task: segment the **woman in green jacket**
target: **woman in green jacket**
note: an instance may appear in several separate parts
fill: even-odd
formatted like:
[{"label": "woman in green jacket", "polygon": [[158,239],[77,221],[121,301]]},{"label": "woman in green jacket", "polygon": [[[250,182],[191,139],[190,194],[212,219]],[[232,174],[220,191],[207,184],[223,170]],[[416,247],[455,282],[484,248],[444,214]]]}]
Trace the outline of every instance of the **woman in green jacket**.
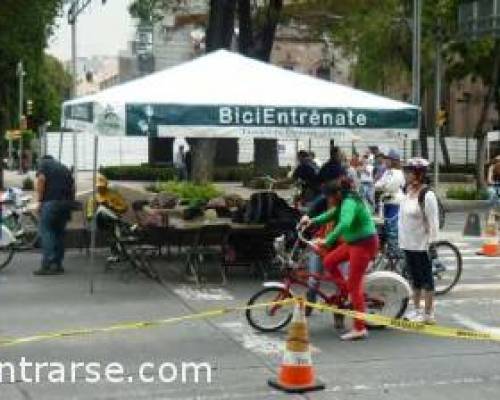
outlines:
[{"label": "woman in green jacket", "polygon": [[[326,253],[323,259],[324,268],[329,272],[337,285],[342,295],[348,296],[355,311],[364,312],[365,308],[363,285],[363,279],[370,262],[377,255],[379,244],[376,228],[370,211],[364,202],[357,193],[353,191],[351,182],[346,178],[336,182],[328,184],[325,189],[325,193],[335,207],[313,219],[302,221],[307,224],[322,225],[336,220],[335,228],[323,239],[316,239],[315,244],[320,248],[324,248]],[[354,329],[342,336],[342,340],[351,340],[362,339],[367,336],[367,331],[363,320],[355,320]],[[339,268],[340,264],[345,261],[349,261],[349,273],[346,280]],[[343,240],[333,250],[329,251],[332,247],[336,245],[339,239]]]}]

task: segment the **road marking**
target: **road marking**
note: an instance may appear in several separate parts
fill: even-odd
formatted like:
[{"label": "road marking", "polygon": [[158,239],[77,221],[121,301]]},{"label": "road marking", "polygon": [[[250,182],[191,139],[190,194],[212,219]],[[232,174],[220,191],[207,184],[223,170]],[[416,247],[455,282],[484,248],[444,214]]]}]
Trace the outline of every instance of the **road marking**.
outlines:
[{"label": "road marking", "polygon": [[466,304],[471,304],[481,306],[495,305],[500,304],[500,299],[486,298],[463,298],[459,299],[440,299],[435,301],[436,306],[458,306]]},{"label": "road marking", "polygon": [[463,316],[459,314],[453,314],[453,318],[458,322],[464,326],[470,329],[472,329],[476,331],[488,333],[493,334],[500,334],[500,328],[496,327],[491,327],[472,320],[469,317]]},{"label": "road marking", "polygon": [[[231,332],[232,336],[237,342],[241,343],[244,348],[258,354],[263,354],[267,356],[281,356],[285,349],[285,341],[283,340],[268,336],[264,334],[258,333],[246,324],[239,322],[226,322],[218,324],[219,327]],[[320,353],[319,349],[311,345],[310,348],[312,353]]]},{"label": "road marking", "polygon": [[496,291],[500,290],[500,284],[489,283],[481,284],[470,284],[462,283],[464,284],[458,284],[453,290],[454,293],[459,292],[484,291]]},{"label": "road marking", "polygon": [[234,297],[226,290],[222,288],[197,288],[191,287],[187,285],[184,285],[173,289],[174,292],[185,300],[192,301],[233,301]]}]

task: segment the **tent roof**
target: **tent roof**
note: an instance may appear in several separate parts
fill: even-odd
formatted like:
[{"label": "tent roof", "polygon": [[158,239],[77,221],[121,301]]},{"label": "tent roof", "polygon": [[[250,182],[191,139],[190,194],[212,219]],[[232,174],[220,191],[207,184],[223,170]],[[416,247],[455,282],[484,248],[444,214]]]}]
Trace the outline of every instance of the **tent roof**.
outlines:
[{"label": "tent roof", "polygon": [[198,105],[254,105],[339,108],[393,110],[416,108],[415,106],[376,95],[339,84],[330,82],[268,64],[225,50],[219,50],[185,63],[105,90],[95,94],[68,101],[65,105],[93,102],[103,104],[136,103]]}]

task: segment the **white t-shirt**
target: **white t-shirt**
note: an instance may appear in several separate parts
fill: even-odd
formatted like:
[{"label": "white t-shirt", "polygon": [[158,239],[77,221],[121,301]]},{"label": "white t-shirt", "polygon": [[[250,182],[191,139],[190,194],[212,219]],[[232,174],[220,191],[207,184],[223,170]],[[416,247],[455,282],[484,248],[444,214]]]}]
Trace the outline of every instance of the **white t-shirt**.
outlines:
[{"label": "white t-shirt", "polygon": [[375,188],[383,192],[388,198],[387,203],[392,204],[399,204],[403,196],[403,192],[402,190],[405,185],[405,178],[402,170],[393,168],[385,171],[381,178],[375,183]]},{"label": "white t-shirt", "polygon": [[425,196],[424,202],[425,218],[421,208],[418,202],[418,193],[413,192],[405,195],[400,203],[400,207],[398,223],[399,233],[399,244],[402,250],[424,251],[428,250],[430,243],[434,242],[438,239],[439,225],[439,212],[437,199],[433,191],[428,191]]}]

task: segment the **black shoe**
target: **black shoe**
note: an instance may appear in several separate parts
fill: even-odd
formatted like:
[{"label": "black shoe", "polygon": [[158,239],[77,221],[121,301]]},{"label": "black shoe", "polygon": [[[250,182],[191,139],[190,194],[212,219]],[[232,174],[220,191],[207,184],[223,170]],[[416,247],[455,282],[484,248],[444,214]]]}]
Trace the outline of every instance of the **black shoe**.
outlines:
[{"label": "black shoe", "polygon": [[56,276],[57,275],[61,275],[65,273],[65,272],[64,268],[60,265],[58,265],[53,268],[53,271]]},{"label": "black shoe", "polygon": [[57,273],[53,270],[48,267],[42,267],[39,269],[34,271],[33,274],[33,275],[38,276],[50,276],[57,275]]}]

